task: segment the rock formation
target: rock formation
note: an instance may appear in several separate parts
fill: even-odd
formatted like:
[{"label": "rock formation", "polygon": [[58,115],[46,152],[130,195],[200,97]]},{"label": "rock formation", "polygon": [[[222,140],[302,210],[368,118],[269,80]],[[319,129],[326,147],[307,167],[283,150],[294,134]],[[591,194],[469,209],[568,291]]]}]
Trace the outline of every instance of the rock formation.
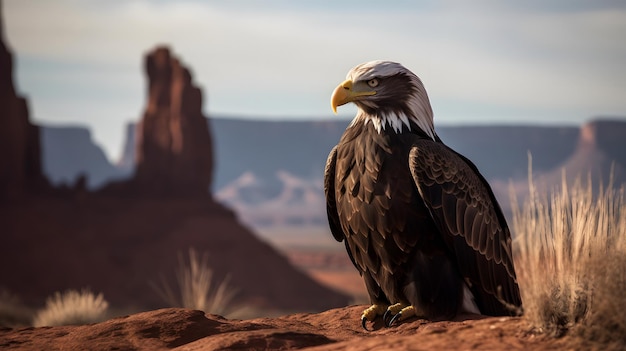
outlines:
[{"label": "rock formation", "polygon": [[205,116],[202,113],[202,94],[200,89],[192,84],[191,73],[164,47],[160,47],[147,55],[145,62],[145,70],[148,80],[148,101],[145,113],[137,129],[136,174],[135,173],[136,185],[151,193],[157,192],[169,195],[188,195],[208,192],[213,174],[213,163],[212,142]]},{"label": "rock formation", "polygon": [[605,185],[609,183],[612,173],[614,184],[618,186],[626,182],[626,155],[624,151],[626,130],[626,122],[606,119],[596,119],[581,126],[576,150],[563,162],[537,176],[538,185],[544,185],[548,189],[561,184],[563,171],[565,171],[568,182],[572,182],[577,178],[587,179],[587,176],[591,176],[593,183],[597,185],[601,182]]},{"label": "rock formation", "polygon": [[13,81],[13,60],[11,52],[5,43],[4,28],[0,11],[0,199],[15,198],[20,196],[28,189],[38,188],[40,189],[47,184],[42,172],[40,157],[39,128],[30,123],[26,99],[17,95]]},{"label": "rock formation", "polygon": [[[564,160],[549,168],[539,169],[533,164],[533,185],[539,193],[551,193],[562,188],[564,171],[568,186],[572,186],[576,180],[582,180],[584,186],[590,175],[594,191],[598,191],[600,183],[605,187],[612,181],[614,187],[618,188],[626,183],[626,155],[625,148],[626,122],[608,119],[595,119],[581,126],[576,142],[576,146],[572,153]],[[511,182],[496,181],[492,183],[492,187],[506,215],[511,219],[511,190],[513,190],[518,201],[523,201],[529,195],[528,179],[521,178]]]},{"label": "rock formation", "polygon": [[581,129],[578,148],[580,150],[586,148],[594,148],[598,151],[604,154],[609,162],[614,162],[622,167],[626,167],[626,138],[626,122],[612,119],[598,118],[584,125]]}]

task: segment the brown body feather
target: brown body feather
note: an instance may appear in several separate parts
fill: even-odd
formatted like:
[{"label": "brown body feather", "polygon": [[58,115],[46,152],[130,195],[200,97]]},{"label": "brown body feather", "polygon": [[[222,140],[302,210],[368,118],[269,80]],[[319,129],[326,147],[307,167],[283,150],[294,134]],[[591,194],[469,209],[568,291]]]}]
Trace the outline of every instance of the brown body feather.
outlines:
[{"label": "brown body feather", "polygon": [[488,184],[471,162],[446,146],[437,137],[435,142],[412,123],[399,134],[389,129],[379,132],[365,119],[352,124],[345,132],[337,146],[331,151],[326,166],[324,184],[329,222],[332,234],[339,241],[345,240],[346,249],[355,266],[364,278],[372,303],[410,303],[423,316],[433,319],[452,317],[461,310],[464,284],[470,289],[481,313],[489,315],[509,315],[517,313],[503,304],[522,306],[512,261],[510,233],[501,210]]}]

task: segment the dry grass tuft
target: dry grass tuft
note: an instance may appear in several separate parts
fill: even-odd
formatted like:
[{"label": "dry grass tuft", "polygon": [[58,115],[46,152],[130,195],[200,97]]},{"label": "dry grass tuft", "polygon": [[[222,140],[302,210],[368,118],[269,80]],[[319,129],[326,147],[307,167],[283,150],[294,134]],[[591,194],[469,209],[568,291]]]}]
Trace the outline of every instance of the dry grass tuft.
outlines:
[{"label": "dry grass tuft", "polygon": [[73,290],[69,290],[62,294],[57,292],[46,300],[46,307],[36,313],[33,322],[34,327],[69,325],[79,325],[99,322],[105,319],[106,312],[108,308],[108,302],[104,300],[103,295],[99,294],[96,296],[88,290],[83,290],[80,292]]},{"label": "dry grass tuft", "polygon": [[524,308],[525,318],[538,330],[558,336],[566,334],[578,335],[590,340],[612,343],[626,343],[626,313],[626,263],[626,199],[624,186],[616,190],[611,182],[605,189],[600,185],[598,192],[594,195],[590,176],[585,184],[579,178],[569,188],[564,175],[560,191],[540,194],[533,183],[532,170],[529,166],[529,182],[530,196],[520,209],[512,191],[513,213],[513,228],[515,233],[516,267]]},{"label": "dry grass tuft", "polygon": [[236,312],[232,305],[232,302],[236,294],[236,290],[230,286],[228,277],[219,283],[213,282],[213,271],[208,264],[208,254],[204,253],[200,258],[194,249],[189,249],[189,263],[187,264],[181,254],[179,254],[179,266],[176,272],[179,294],[175,293],[173,288],[169,285],[165,279],[162,279],[161,286],[151,284],[161,298],[170,306],[201,310],[207,313],[222,315]]}]

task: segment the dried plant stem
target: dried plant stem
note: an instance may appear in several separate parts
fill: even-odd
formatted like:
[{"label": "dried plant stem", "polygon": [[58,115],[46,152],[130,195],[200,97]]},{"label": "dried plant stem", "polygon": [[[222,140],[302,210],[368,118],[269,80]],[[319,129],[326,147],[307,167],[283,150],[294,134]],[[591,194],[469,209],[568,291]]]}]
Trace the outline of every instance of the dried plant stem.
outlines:
[{"label": "dried plant stem", "polygon": [[37,312],[34,319],[33,324],[36,327],[46,326],[73,325],[87,324],[102,321],[105,317],[106,312],[108,308],[108,303],[104,299],[102,294],[95,295],[86,289],[80,292],[73,290],[69,290],[62,294],[57,292],[51,297],[47,299],[45,308]]},{"label": "dried plant stem", "polygon": [[232,301],[237,291],[229,285],[229,277],[218,283],[214,281],[213,272],[208,263],[208,254],[203,254],[200,258],[194,249],[189,249],[189,260],[187,265],[183,256],[179,254],[179,264],[176,274],[178,286],[178,295],[170,286],[163,277],[160,286],[153,285],[156,291],[167,304],[174,307],[181,307],[200,310],[209,313],[223,315],[230,312],[233,308]]},{"label": "dried plant stem", "polygon": [[626,200],[624,186],[619,189],[614,188],[612,177],[608,187],[599,186],[598,192],[594,194],[590,176],[584,184],[579,178],[569,187],[564,172],[560,191],[553,191],[548,194],[539,192],[532,180],[532,169],[529,165],[529,197],[520,208],[512,190],[513,226],[515,235],[516,263],[525,316],[537,329],[557,335],[571,332],[596,340],[619,342],[626,342],[626,315],[617,312],[626,309],[626,272]]}]

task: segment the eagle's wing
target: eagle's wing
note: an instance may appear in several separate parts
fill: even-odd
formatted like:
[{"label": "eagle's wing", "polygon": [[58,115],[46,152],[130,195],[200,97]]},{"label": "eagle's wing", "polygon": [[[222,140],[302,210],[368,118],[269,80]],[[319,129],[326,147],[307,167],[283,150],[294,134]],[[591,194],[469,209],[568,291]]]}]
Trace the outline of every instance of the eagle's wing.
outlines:
[{"label": "eagle's wing", "polygon": [[336,158],[337,160],[337,145],[331,151],[328,157],[325,168],[324,179],[324,188],[326,203],[327,215],[331,232],[334,238],[339,242],[344,241],[348,255],[354,265],[362,275],[362,270],[359,265],[357,265],[345,239],[345,235],[340,224],[336,201],[335,192]]},{"label": "eagle's wing", "polygon": [[327,214],[332,235],[336,240],[340,242],[344,240],[345,236],[341,228],[341,227],[337,210],[335,194],[335,173],[337,154],[337,145],[331,151],[328,157],[325,168],[324,179],[324,188],[326,203]]},{"label": "eagle's wing", "polygon": [[409,167],[419,192],[430,212],[448,247],[455,255],[460,272],[469,284],[481,312],[490,315],[503,315],[516,313],[503,305],[500,300],[517,307],[522,305],[513,264],[510,233],[500,207],[489,185],[472,162],[443,144],[421,139],[415,143],[410,152],[409,159]]}]

